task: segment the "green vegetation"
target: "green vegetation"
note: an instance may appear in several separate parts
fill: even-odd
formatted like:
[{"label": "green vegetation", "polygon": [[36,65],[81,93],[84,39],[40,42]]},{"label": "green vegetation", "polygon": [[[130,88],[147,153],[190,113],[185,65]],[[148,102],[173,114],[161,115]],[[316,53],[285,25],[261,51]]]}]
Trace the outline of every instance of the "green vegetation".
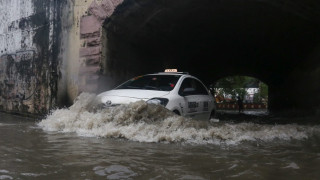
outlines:
[{"label": "green vegetation", "polygon": [[256,91],[253,96],[253,102],[256,103],[266,102],[268,98],[268,87],[266,84],[255,78],[246,76],[231,76],[219,80],[215,85],[214,87],[216,95],[216,97],[220,98],[221,101],[228,99],[232,101],[236,101],[238,96],[242,99],[246,99],[246,95],[248,95],[248,89],[251,88],[256,88]]}]

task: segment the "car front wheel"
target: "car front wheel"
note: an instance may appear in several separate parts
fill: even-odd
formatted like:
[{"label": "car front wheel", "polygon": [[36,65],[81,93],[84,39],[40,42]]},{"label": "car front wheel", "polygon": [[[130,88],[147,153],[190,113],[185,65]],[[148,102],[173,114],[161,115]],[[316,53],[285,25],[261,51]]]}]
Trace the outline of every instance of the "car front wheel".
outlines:
[{"label": "car front wheel", "polygon": [[174,113],[180,116],[180,112],[177,110],[173,110]]}]

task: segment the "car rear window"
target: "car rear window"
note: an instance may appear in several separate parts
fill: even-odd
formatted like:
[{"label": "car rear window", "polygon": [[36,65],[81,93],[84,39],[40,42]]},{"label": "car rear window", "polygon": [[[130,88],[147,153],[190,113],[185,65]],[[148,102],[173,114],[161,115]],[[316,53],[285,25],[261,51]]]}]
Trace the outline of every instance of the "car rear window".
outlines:
[{"label": "car rear window", "polygon": [[133,78],[116,88],[117,89],[141,89],[152,90],[165,91],[169,91],[173,90],[177,82],[181,76],[182,75],[146,75],[144,76],[140,76]]}]

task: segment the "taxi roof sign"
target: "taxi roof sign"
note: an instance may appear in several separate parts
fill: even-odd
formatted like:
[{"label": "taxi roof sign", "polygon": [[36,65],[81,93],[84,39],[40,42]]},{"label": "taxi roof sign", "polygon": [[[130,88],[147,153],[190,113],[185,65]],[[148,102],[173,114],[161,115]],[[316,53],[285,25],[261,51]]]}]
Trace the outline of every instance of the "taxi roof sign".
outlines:
[{"label": "taxi roof sign", "polygon": [[176,69],[165,69],[164,73],[165,72],[178,72],[178,70]]}]

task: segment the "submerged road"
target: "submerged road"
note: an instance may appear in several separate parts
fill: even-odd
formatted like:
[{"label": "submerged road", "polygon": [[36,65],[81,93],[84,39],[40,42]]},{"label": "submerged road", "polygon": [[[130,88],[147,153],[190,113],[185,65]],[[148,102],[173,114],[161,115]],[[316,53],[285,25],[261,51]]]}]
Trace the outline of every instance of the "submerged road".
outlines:
[{"label": "submerged road", "polygon": [[141,108],[140,103],[133,106],[123,106],[113,110],[91,113],[83,109],[83,102],[80,98],[80,102],[68,109],[61,109],[55,111],[45,119],[41,120],[32,119],[0,113],[0,179],[221,179],[320,179],[320,126],[316,124],[309,124],[285,123],[280,125],[269,123],[258,123],[242,121],[237,123],[233,116],[214,122],[204,122],[172,116],[160,120],[151,116],[147,108],[139,112],[134,108]]}]

